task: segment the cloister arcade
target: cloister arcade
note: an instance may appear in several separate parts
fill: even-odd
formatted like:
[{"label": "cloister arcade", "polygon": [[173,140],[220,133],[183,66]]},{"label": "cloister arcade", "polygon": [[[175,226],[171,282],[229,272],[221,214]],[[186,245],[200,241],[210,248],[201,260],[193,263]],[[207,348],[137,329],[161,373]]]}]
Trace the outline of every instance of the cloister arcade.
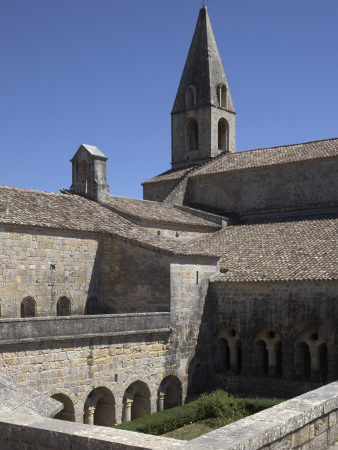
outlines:
[{"label": "cloister arcade", "polygon": [[225,371],[233,374],[240,373],[242,364],[241,345],[241,341],[239,335],[235,329],[227,328],[222,328],[218,333],[215,340],[215,367],[217,372],[221,372]]},{"label": "cloister arcade", "polygon": [[327,381],[328,367],[327,345],[322,337],[317,332],[309,330],[301,333],[298,337],[295,344],[295,363],[296,377],[300,379],[320,379],[320,381],[325,383]]},{"label": "cloister arcade", "polygon": [[[286,363],[283,359],[283,340],[280,334],[271,328],[265,328],[257,332],[254,336],[251,342],[246,341],[243,347],[239,334],[234,328],[224,327],[219,330],[216,335],[214,345],[214,358],[213,369],[215,373],[219,373],[231,375],[241,375],[242,359],[245,356],[250,356],[250,373],[252,377],[282,377],[284,371],[282,366]],[[293,373],[292,379],[296,380],[304,380],[308,379],[314,382],[327,382],[328,372],[328,366],[327,345],[323,337],[313,330],[304,331],[294,338],[294,348],[288,349],[294,355],[293,367],[289,368],[288,373]],[[192,383],[199,369],[196,363],[196,367],[192,369],[191,381]]]},{"label": "cloister arcade", "polygon": [[[156,399],[151,397],[151,391],[145,382],[138,380],[130,384],[125,391],[121,402],[122,406],[122,413],[121,418],[117,417],[116,399],[112,391],[108,388],[103,386],[95,388],[91,391],[85,400],[83,406],[83,423],[105,426],[112,426],[120,422],[124,422],[136,419],[149,414],[155,410],[160,411],[174,407],[182,404],[182,385],[179,379],[173,375],[169,375],[162,380],[158,389]],[[56,393],[51,397],[63,403],[64,409],[55,416],[56,419],[75,422],[80,420],[76,420],[74,400],[63,393]],[[151,405],[155,406],[152,410]]]}]

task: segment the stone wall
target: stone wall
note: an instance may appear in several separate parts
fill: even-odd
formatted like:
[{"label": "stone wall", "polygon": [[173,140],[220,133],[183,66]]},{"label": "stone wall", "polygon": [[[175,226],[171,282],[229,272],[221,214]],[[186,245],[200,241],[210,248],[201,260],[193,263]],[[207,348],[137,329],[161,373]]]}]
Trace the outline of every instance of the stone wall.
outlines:
[{"label": "stone wall", "polygon": [[54,449],[78,449],[89,450],[93,448],[120,449],[140,448],[145,449],[165,449],[178,448],[196,450],[208,448],[228,450],[262,450],[301,449],[325,450],[338,438],[338,383],[336,382],[229,425],[187,442],[114,429],[73,423],[67,423],[57,420],[9,412],[0,414],[0,447],[13,450],[18,448],[28,450],[32,448],[39,450]]},{"label": "stone wall", "polygon": [[[134,280],[139,280],[138,289],[152,276],[151,267],[163,265],[162,269],[168,270],[167,277],[158,288],[158,297],[153,290],[153,308],[158,308],[161,303],[161,292],[165,293],[169,312],[88,316],[46,317],[15,319],[1,319],[0,324],[0,370],[16,380],[68,404],[67,414],[77,421],[87,421],[90,408],[95,408],[99,398],[110,410],[111,424],[130,419],[135,395],[135,405],[142,398],[146,414],[165,407],[166,388],[170,385],[175,392],[174,400],[178,405],[185,399],[188,386],[188,364],[194,353],[208,290],[209,276],[217,271],[217,258],[181,257],[171,258],[136,247],[134,260],[125,257],[131,246],[103,237],[103,265],[107,274],[114,273],[125,277],[121,283],[121,296],[130,311],[138,297],[128,290],[128,285],[133,280],[125,276],[125,272],[133,274]],[[148,279],[142,281],[142,263],[149,270]],[[104,273],[102,289],[105,293],[106,282]],[[114,264],[118,264],[119,270],[113,272]],[[139,408],[134,414],[144,414]],[[119,286],[118,279],[112,284]],[[159,396],[161,392],[162,405]]]},{"label": "stone wall", "polygon": [[183,384],[183,392],[189,392],[189,373],[191,370],[191,364],[194,364],[195,352],[196,347],[199,341],[204,339],[206,325],[203,318],[206,305],[210,302],[209,291],[209,277],[215,274],[218,269],[216,258],[208,260],[201,258],[176,257],[172,259],[171,268],[171,313],[173,332],[175,338],[173,350],[180,362],[178,375]]},{"label": "stone wall", "polygon": [[[0,308],[0,317],[21,317],[21,304],[24,299],[31,299],[35,304],[35,316],[57,316],[57,301],[62,297],[70,301],[69,314],[74,315],[89,313],[113,313],[159,311],[169,311],[170,294],[169,263],[168,256],[149,250],[115,238],[87,233],[60,232],[51,230],[31,229],[7,226],[0,229],[0,246],[2,253],[0,257],[3,262],[0,268],[1,281]],[[93,298],[97,304],[94,311],[88,312],[88,302]]]},{"label": "stone wall", "polygon": [[[91,337],[72,335],[54,340],[44,336],[40,338],[34,335],[34,342],[15,339],[13,344],[2,344],[0,348],[0,370],[17,381],[50,396],[62,394],[69,401],[74,411],[74,419],[79,422],[83,422],[85,403],[95,389],[99,388],[104,393],[103,397],[110,401],[116,418],[111,423],[122,422],[123,398],[127,389],[133,382],[140,381],[148,392],[150,412],[157,411],[158,388],[165,377],[173,372],[167,373],[167,362],[172,344],[170,340],[170,330],[168,326],[161,329],[132,329],[139,321],[134,322],[130,320],[130,330],[111,332],[108,320],[105,325],[106,333],[98,333],[95,337],[94,332],[102,329],[102,325],[96,324],[95,319],[91,317],[92,327],[92,333]],[[56,328],[58,324],[55,320],[51,328]],[[31,323],[26,331],[35,327]],[[152,317],[154,325],[157,317]],[[29,333],[23,333],[24,329],[20,334],[24,336]],[[168,325],[168,317],[164,320]],[[110,325],[113,329],[114,320]],[[102,318],[97,318],[98,323]]]},{"label": "stone wall", "polygon": [[[338,337],[336,323],[338,312],[337,294],[338,290],[337,282],[309,282],[293,282],[211,283],[211,302],[202,321],[210,324],[209,334],[203,341],[209,340],[209,347],[201,342],[198,347],[207,355],[207,370],[213,374],[210,379],[213,386],[227,386],[237,393],[250,394],[253,384],[258,395],[277,395],[287,398],[338,378]],[[223,351],[226,356],[223,361],[218,352]]]},{"label": "stone wall", "polygon": [[239,213],[250,212],[266,212],[270,210],[287,210],[309,208],[337,206],[337,181],[338,177],[337,164],[337,158],[326,158],[321,160],[305,161],[289,164],[256,168],[207,176],[193,177],[189,178],[188,187],[188,195],[184,203],[188,205],[197,205],[201,208],[205,207],[211,210],[222,212],[235,212]]},{"label": "stone wall", "polygon": [[130,243],[107,237],[104,237],[103,244],[102,283],[102,290],[103,302],[105,306],[105,312],[110,313],[152,312],[169,311],[170,307],[170,278],[169,274],[170,270],[169,257],[163,254],[148,250]]},{"label": "stone wall", "polygon": [[162,182],[148,183],[143,185],[143,200],[149,200],[162,202],[172,191],[179,183],[182,180],[178,179],[179,180],[170,180]]},{"label": "stone wall", "polygon": [[83,314],[88,296],[101,297],[101,281],[99,267],[99,262],[102,257],[102,239],[97,235],[86,233],[59,232],[50,230],[32,229],[5,226],[0,229],[1,265],[0,269],[1,303],[1,317],[20,317],[20,308],[22,300],[27,297],[33,298],[36,303],[36,316],[56,316],[56,305],[59,298],[65,296],[71,300],[71,314]]}]

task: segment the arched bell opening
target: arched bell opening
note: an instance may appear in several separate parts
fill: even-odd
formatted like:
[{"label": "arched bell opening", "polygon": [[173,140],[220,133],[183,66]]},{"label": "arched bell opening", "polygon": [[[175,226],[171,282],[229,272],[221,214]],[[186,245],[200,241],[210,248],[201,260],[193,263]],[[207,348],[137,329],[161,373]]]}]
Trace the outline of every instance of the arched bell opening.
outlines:
[{"label": "arched bell opening", "polygon": [[193,118],[189,118],[186,123],[186,150],[189,151],[198,150],[199,141],[199,137],[198,124],[197,120]]}]

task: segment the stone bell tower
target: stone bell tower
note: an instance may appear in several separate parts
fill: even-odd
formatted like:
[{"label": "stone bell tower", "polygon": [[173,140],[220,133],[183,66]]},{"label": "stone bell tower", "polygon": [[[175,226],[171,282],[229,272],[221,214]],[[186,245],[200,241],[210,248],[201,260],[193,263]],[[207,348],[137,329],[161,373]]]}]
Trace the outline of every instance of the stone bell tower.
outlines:
[{"label": "stone bell tower", "polygon": [[106,180],[106,162],[108,158],[96,147],[82,144],[77,151],[71,160],[72,164],[72,185],[70,188],[70,192],[84,196],[96,201],[104,201],[109,194],[109,186]]},{"label": "stone bell tower", "polygon": [[196,27],[174,104],[171,114],[172,120],[172,168],[178,168],[203,163],[224,152],[235,152],[235,137],[236,115],[227,81],[209,19],[207,9],[204,5],[200,10]]}]

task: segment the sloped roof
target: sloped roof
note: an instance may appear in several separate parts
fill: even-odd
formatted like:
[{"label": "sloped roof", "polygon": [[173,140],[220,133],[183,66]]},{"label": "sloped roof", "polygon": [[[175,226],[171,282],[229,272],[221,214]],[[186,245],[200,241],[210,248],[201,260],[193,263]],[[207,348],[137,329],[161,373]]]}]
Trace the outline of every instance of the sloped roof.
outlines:
[{"label": "sloped roof", "polygon": [[159,202],[136,199],[114,196],[109,196],[105,203],[114,208],[117,213],[120,211],[128,214],[129,216],[141,221],[159,224],[175,224],[188,225],[191,227],[213,228],[218,229],[220,227],[214,223],[197,216],[192,213],[186,212]]},{"label": "sloped roof", "polygon": [[214,105],[218,105],[217,88],[221,83],[227,86],[227,109],[234,111],[233,104],[223,67],[208,15],[207,9],[204,5],[200,10],[195,30],[183,72],[173,108],[172,113],[178,112],[185,109],[185,97],[187,88],[191,85],[195,86],[197,91],[196,100],[196,107]]},{"label": "sloped roof", "polygon": [[338,213],[258,221],[227,227],[192,244],[195,249],[204,250],[217,253],[221,255],[220,263],[221,273],[215,281],[231,282],[248,281],[276,281],[299,280],[338,280]]},{"label": "sloped roof", "polygon": [[[99,233],[105,233],[149,247],[175,254],[186,254],[195,255],[195,250],[178,241],[161,236],[153,235],[132,222],[98,203],[77,195],[67,194],[58,194],[10,187],[0,186],[0,223],[22,226]],[[208,252],[196,250],[196,255],[207,256],[213,256]]]},{"label": "sloped roof", "polygon": [[108,159],[97,147],[86,144],[81,144],[80,146],[71,160],[72,161],[74,160],[76,156],[81,150],[83,148],[90,154],[93,156],[103,160],[107,160]]},{"label": "sloped roof", "polygon": [[93,146],[86,144],[81,144],[81,146],[85,148],[88,152],[94,156],[97,156],[106,158],[104,154],[95,146]]},{"label": "sloped roof", "polygon": [[172,169],[165,172],[146,181],[142,183],[142,185],[162,182],[179,180],[181,179],[193,169],[192,167],[185,167],[187,168],[179,169]]},{"label": "sloped roof", "polygon": [[260,167],[291,163],[293,162],[338,156],[338,138],[330,139],[277,147],[269,148],[265,148],[235,153],[228,153],[204,165],[200,168],[192,172],[189,177],[197,177],[229,172]]},{"label": "sloped roof", "polygon": [[46,417],[52,417],[63,409],[62,403],[44,394],[33,389],[2,373],[0,375],[0,414],[3,413],[13,412]]}]

